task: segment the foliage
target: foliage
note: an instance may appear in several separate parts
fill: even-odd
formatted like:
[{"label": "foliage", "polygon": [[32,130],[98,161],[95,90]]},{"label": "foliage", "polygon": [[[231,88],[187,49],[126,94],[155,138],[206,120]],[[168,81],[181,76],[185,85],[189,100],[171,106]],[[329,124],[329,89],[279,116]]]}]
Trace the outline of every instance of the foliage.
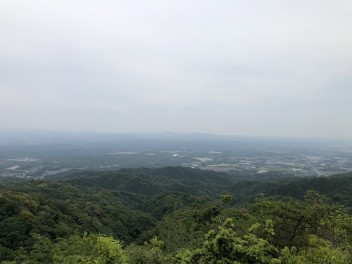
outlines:
[{"label": "foliage", "polygon": [[122,264],[126,263],[126,257],[120,242],[110,237],[98,235],[86,235],[82,236],[74,235],[55,243],[53,243],[45,237],[36,236],[36,242],[32,250],[27,254],[23,254],[19,249],[17,260],[23,263],[29,263],[33,264],[38,263],[71,263],[104,264],[114,263],[118,264]]},{"label": "foliage", "polygon": [[[199,263],[281,263],[285,264],[306,263],[351,263],[352,241],[352,221],[351,208],[329,203],[340,195],[333,190],[347,191],[349,180],[346,175],[333,177],[329,180],[303,179],[285,182],[244,182],[233,185],[229,175],[219,173],[188,169],[167,167],[153,170],[147,169],[122,170],[117,172],[89,172],[84,178],[83,172],[79,172],[76,178],[57,181],[38,181],[0,186],[0,263],[7,263]],[[300,186],[304,189],[314,182],[328,197],[309,189],[303,194],[294,191],[272,196],[267,193],[277,194],[288,186]],[[343,192],[343,204],[352,199],[352,193]],[[332,190],[327,190],[326,183],[331,183]],[[265,195],[257,195],[260,187]]]},{"label": "foliage", "polygon": [[310,264],[322,264],[326,263],[343,264],[352,263],[352,254],[347,249],[341,248],[334,248],[331,242],[321,239],[314,235],[309,236],[309,242],[308,247],[304,248],[297,252],[297,249],[295,248],[288,249],[286,246],[282,251],[282,259],[283,263],[288,264],[299,264],[303,263]]},{"label": "foliage", "polygon": [[267,240],[257,235],[258,232],[267,232],[270,236],[274,234],[271,221],[267,222],[265,228],[258,223],[250,227],[245,235],[241,236],[238,235],[235,230],[235,225],[232,218],[228,218],[218,229],[209,231],[205,238],[204,244],[202,250],[196,250],[189,260],[190,263],[194,262],[215,263],[256,263],[260,264],[273,263],[281,263],[275,256],[278,253],[276,248]]},{"label": "foliage", "polygon": [[163,252],[164,246],[164,242],[160,240],[155,236],[148,242],[147,242],[142,246],[137,246],[134,244],[129,245],[125,250],[128,258],[128,263],[139,264],[143,264],[156,263],[154,264],[170,263],[171,259]]},{"label": "foliage", "polygon": [[38,234],[46,237],[51,240],[68,237],[76,232],[83,234],[84,232],[99,233],[111,236],[118,237],[124,241],[131,242],[135,240],[145,231],[155,226],[155,219],[150,215],[127,206],[122,203],[114,193],[104,191],[100,189],[80,188],[61,183],[39,182],[34,182],[21,185],[16,185],[0,189],[0,245],[1,249],[0,261],[6,259],[13,259],[15,256],[15,250],[22,248],[27,251],[32,249],[34,242],[33,235]]}]

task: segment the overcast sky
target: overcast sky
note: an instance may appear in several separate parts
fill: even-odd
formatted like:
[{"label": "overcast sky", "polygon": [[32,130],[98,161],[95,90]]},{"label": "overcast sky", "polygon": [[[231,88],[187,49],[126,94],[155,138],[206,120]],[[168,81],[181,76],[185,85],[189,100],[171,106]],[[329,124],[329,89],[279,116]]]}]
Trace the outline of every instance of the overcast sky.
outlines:
[{"label": "overcast sky", "polygon": [[352,138],[352,0],[346,0],[181,0],[155,0],[151,1],[125,0],[56,0],[0,0],[0,128],[23,128],[72,131],[143,132],[173,131],[178,132],[204,132],[237,135]]}]

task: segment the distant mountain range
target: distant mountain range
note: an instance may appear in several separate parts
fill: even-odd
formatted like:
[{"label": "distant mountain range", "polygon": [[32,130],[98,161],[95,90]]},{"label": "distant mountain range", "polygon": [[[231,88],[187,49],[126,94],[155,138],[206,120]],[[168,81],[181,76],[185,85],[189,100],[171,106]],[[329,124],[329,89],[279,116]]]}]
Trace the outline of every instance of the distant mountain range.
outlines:
[{"label": "distant mountain range", "polygon": [[267,137],[241,136],[221,135],[206,133],[179,133],[168,131],[157,133],[114,133],[92,132],[77,132],[59,131],[39,130],[17,129],[0,129],[0,145],[34,145],[57,144],[97,143],[102,142],[130,141],[137,140],[164,141],[206,141],[223,142],[252,143],[261,145],[282,144],[289,144],[307,146],[307,144],[311,145],[315,147],[320,146],[332,146],[342,148],[352,148],[352,140],[336,139],[325,139],[289,138]]}]

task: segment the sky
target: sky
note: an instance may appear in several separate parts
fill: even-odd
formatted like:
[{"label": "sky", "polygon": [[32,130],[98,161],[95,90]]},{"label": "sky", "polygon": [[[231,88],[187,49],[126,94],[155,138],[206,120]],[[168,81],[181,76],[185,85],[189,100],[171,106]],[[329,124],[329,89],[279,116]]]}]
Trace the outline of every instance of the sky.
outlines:
[{"label": "sky", "polygon": [[79,131],[151,133],[165,131],[188,133],[199,132],[232,135],[331,138],[352,138],[352,0],[346,0],[211,0],[155,0],[151,1],[133,0],[62,0],[58,1],[36,0],[0,0],[0,129],[14,128]]}]

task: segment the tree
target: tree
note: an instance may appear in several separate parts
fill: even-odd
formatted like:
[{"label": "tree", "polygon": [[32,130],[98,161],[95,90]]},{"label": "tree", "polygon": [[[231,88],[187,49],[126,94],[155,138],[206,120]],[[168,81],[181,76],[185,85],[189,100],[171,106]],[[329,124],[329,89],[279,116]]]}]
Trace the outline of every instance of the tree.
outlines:
[{"label": "tree", "polygon": [[128,263],[139,264],[151,264],[151,263],[155,264],[170,263],[171,260],[164,254],[163,250],[164,246],[164,242],[160,240],[155,236],[148,242],[147,242],[142,246],[138,246],[134,244],[129,245],[126,249],[127,259],[128,257]]},{"label": "tree", "polygon": [[285,264],[299,264],[303,263],[310,264],[344,264],[352,263],[352,255],[348,250],[340,248],[334,248],[331,242],[321,239],[314,235],[309,236],[309,247],[304,248],[297,252],[297,249],[295,248],[288,249],[287,247],[282,250],[282,262]]},{"label": "tree", "polygon": [[266,239],[265,239],[256,235],[260,233],[266,233],[270,238],[274,233],[271,221],[267,221],[266,225],[255,224],[248,229],[246,234],[241,237],[236,233],[233,218],[227,218],[224,224],[217,229],[209,231],[205,238],[204,244],[202,249],[197,249],[190,253],[184,251],[183,260],[181,256],[181,263],[215,263],[219,264],[224,263],[249,263],[266,264],[281,263],[276,257],[278,254],[278,250]]},{"label": "tree", "polygon": [[[126,257],[119,241],[115,240],[111,237],[100,235],[87,235],[81,236],[77,235],[73,235],[65,239],[61,239],[58,243],[53,243],[48,239],[42,236],[35,236],[36,242],[33,247],[33,250],[27,254],[20,254],[18,261],[22,263],[38,264],[41,263],[71,263],[104,264],[116,263],[117,264],[126,264]],[[22,253],[20,249],[18,253]]]},{"label": "tree", "polygon": [[232,201],[232,195],[221,195],[221,201],[222,203],[227,205],[228,204]]}]

